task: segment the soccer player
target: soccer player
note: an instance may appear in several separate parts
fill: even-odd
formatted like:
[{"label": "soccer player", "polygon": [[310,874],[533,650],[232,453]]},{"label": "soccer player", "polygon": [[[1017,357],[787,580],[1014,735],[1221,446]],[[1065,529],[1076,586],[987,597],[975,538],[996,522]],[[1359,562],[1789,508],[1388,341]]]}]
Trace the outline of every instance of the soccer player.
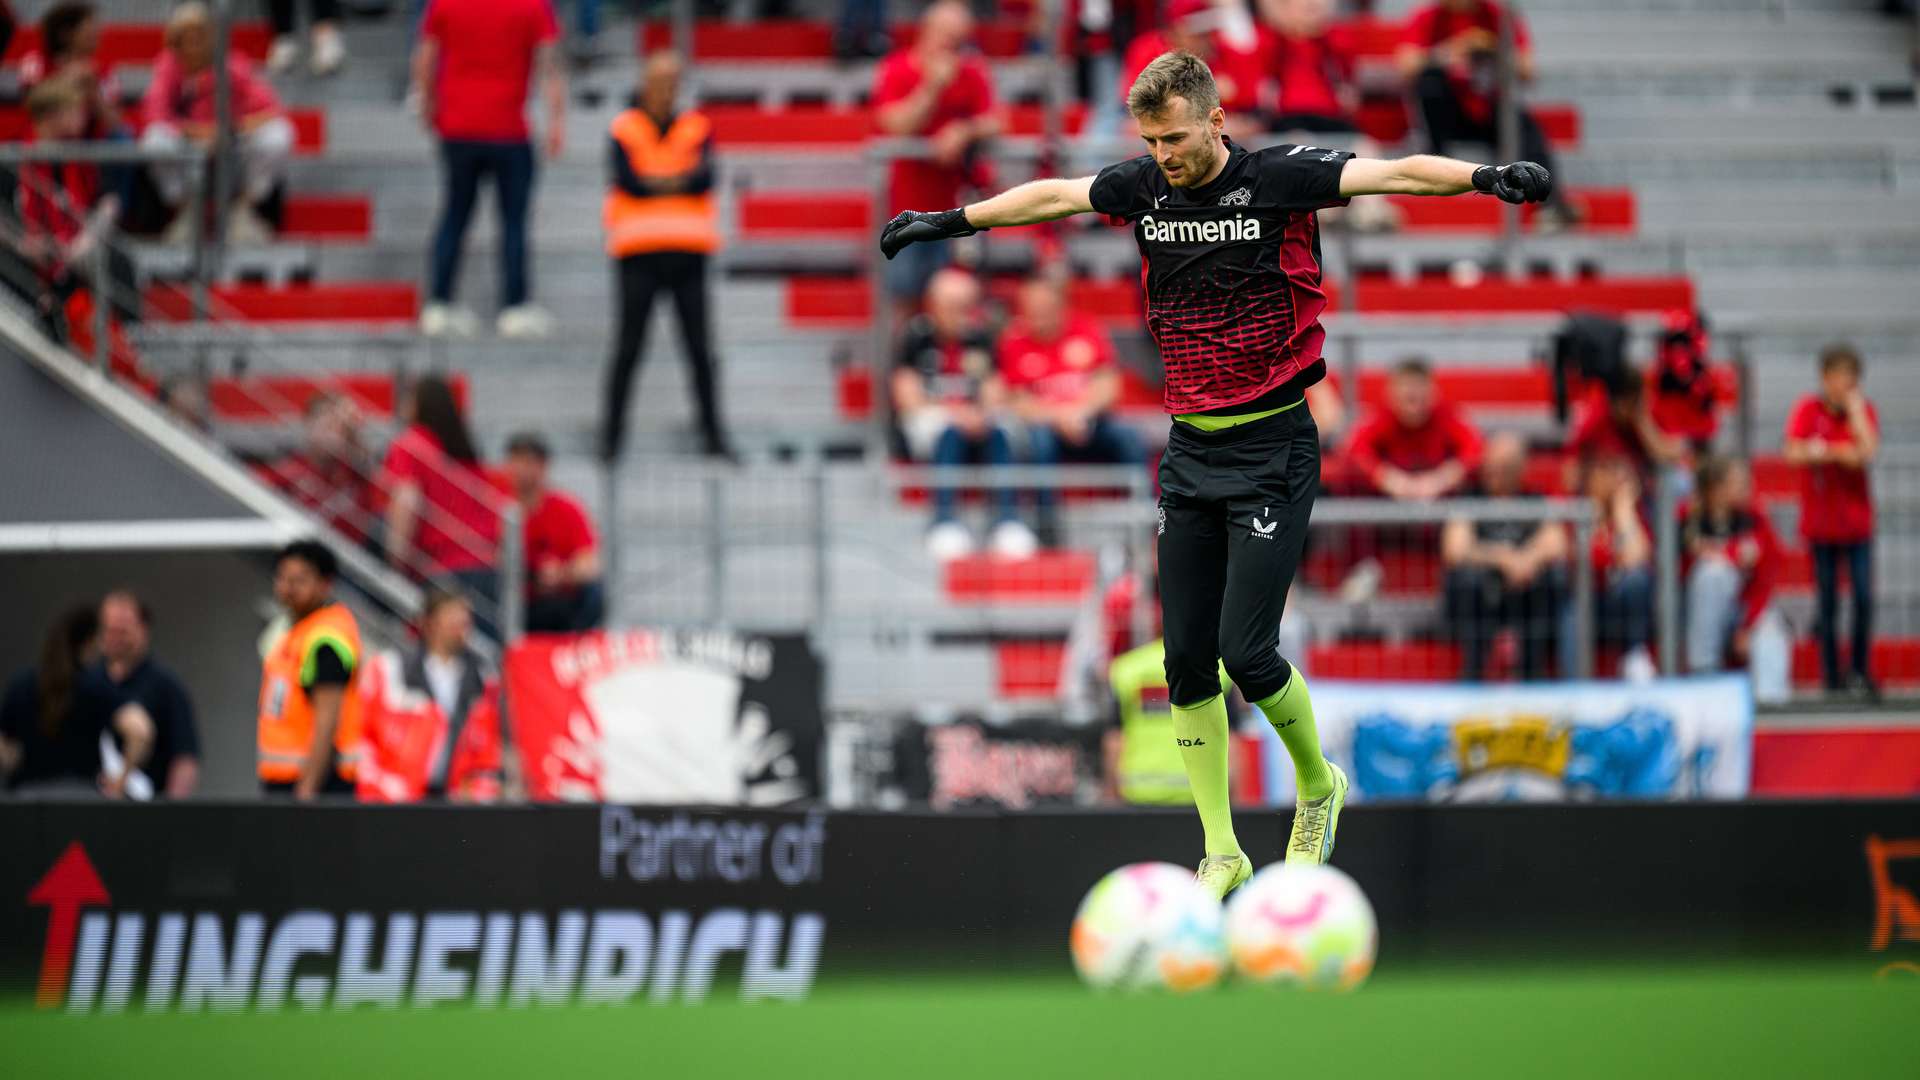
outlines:
[{"label": "soccer player", "polygon": [[1161,597],[1174,731],[1204,828],[1205,854],[1197,878],[1221,898],[1251,876],[1252,866],[1233,834],[1228,791],[1228,718],[1217,677],[1218,663],[1275,728],[1294,761],[1299,795],[1286,857],[1289,862],[1323,863],[1331,853],[1348,780],[1322,756],[1306,683],[1277,650],[1282,606],[1299,560],[1319,479],[1319,441],[1303,393],[1325,374],[1319,317],[1324,305],[1314,212],[1365,194],[1455,195],[1479,190],[1513,203],[1543,201],[1552,190],[1548,172],[1533,162],[1483,167],[1431,155],[1379,161],[1325,148],[1283,145],[1251,152],[1224,136],[1226,118],[1212,73],[1192,54],[1170,51],[1152,61],[1132,85],[1127,103],[1149,152],[1087,178],[1034,180],[981,202],[939,212],[904,212],[885,225],[880,243],[889,258],[909,244],[1094,212],[1131,221],[1146,266],[1147,320],[1165,367],[1164,405],[1175,418],[1160,469],[1159,546]]}]

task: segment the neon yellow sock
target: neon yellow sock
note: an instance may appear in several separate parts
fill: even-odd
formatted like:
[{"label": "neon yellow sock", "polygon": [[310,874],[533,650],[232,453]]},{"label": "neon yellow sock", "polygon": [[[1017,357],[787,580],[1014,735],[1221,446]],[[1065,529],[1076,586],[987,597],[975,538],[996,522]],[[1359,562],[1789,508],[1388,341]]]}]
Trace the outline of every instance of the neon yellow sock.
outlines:
[{"label": "neon yellow sock", "polygon": [[1255,703],[1265,715],[1287,749],[1295,767],[1297,785],[1301,795],[1308,800],[1318,799],[1333,792],[1334,781],[1320,745],[1308,687],[1302,674],[1295,667],[1286,686],[1264,700]]},{"label": "neon yellow sock", "polygon": [[1191,791],[1203,825],[1206,854],[1242,854],[1232,827],[1229,782],[1229,720],[1223,695],[1217,694],[1201,703],[1190,706],[1175,705],[1172,710],[1174,731],[1185,767]]}]

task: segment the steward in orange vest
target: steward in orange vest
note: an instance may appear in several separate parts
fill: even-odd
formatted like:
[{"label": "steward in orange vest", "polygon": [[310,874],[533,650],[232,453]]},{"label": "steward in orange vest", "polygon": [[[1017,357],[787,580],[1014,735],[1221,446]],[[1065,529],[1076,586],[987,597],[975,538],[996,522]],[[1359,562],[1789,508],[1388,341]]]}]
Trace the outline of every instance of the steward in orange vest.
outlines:
[{"label": "steward in orange vest", "polygon": [[656,52],[647,57],[635,103],[612,120],[609,143],[609,188],[602,208],[607,253],[618,262],[620,326],[609,378],[601,440],[603,457],[616,458],[623,442],[627,403],[655,298],[664,291],[673,298],[695,398],[705,454],[731,457],[720,421],[713,359],[710,351],[706,284],[708,257],[721,246],[713,192],[712,124],[698,111],[677,111],[681,66],[670,52]]},{"label": "steward in orange vest", "polygon": [[304,799],[321,794],[350,794],[361,749],[361,704],[356,691],[362,648],[356,621],[350,611],[331,596],[338,563],[328,549],[315,541],[297,541],[280,550],[275,561],[274,593],[293,623],[265,652],[258,715],[258,775],[264,791]]}]

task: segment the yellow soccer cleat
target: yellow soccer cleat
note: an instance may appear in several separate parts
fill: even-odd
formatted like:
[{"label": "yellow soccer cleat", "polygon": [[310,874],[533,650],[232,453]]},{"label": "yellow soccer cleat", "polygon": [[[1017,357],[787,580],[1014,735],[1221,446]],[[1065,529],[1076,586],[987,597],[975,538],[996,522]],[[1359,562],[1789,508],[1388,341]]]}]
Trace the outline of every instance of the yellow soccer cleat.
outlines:
[{"label": "yellow soccer cleat", "polygon": [[1216,899],[1223,900],[1226,895],[1245,882],[1252,876],[1252,863],[1245,855],[1210,855],[1204,858],[1197,871],[1196,879],[1203,889]]},{"label": "yellow soccer cleat", "polygon": [[1314,801],[1298,800],[1285,859],[1287,864],[1326,864],[1333,853],[1339,816],[1347,796],[1349,785],[1348,779],[1339,766],[1328,761],[1328,766],[1334,777],[1334,790],[1328,795]]}]

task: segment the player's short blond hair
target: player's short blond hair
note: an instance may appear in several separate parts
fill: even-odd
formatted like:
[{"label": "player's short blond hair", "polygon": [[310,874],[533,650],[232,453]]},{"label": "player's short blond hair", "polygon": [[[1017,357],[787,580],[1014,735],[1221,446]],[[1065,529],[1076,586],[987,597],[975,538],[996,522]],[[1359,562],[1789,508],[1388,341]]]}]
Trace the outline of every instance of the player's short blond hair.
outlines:
[{"label": "player's short blond hair", "polygon": [[1136,117],[1161,115],[1167,111],[1173,98],[1184,98],[1196,118],[1204,118],[1220,105],[1219,91],[1211,70],[1204,61],[1191,53],[1172,51],[1157,56],[1136,78],[1127,96],[1128,110]]}]

